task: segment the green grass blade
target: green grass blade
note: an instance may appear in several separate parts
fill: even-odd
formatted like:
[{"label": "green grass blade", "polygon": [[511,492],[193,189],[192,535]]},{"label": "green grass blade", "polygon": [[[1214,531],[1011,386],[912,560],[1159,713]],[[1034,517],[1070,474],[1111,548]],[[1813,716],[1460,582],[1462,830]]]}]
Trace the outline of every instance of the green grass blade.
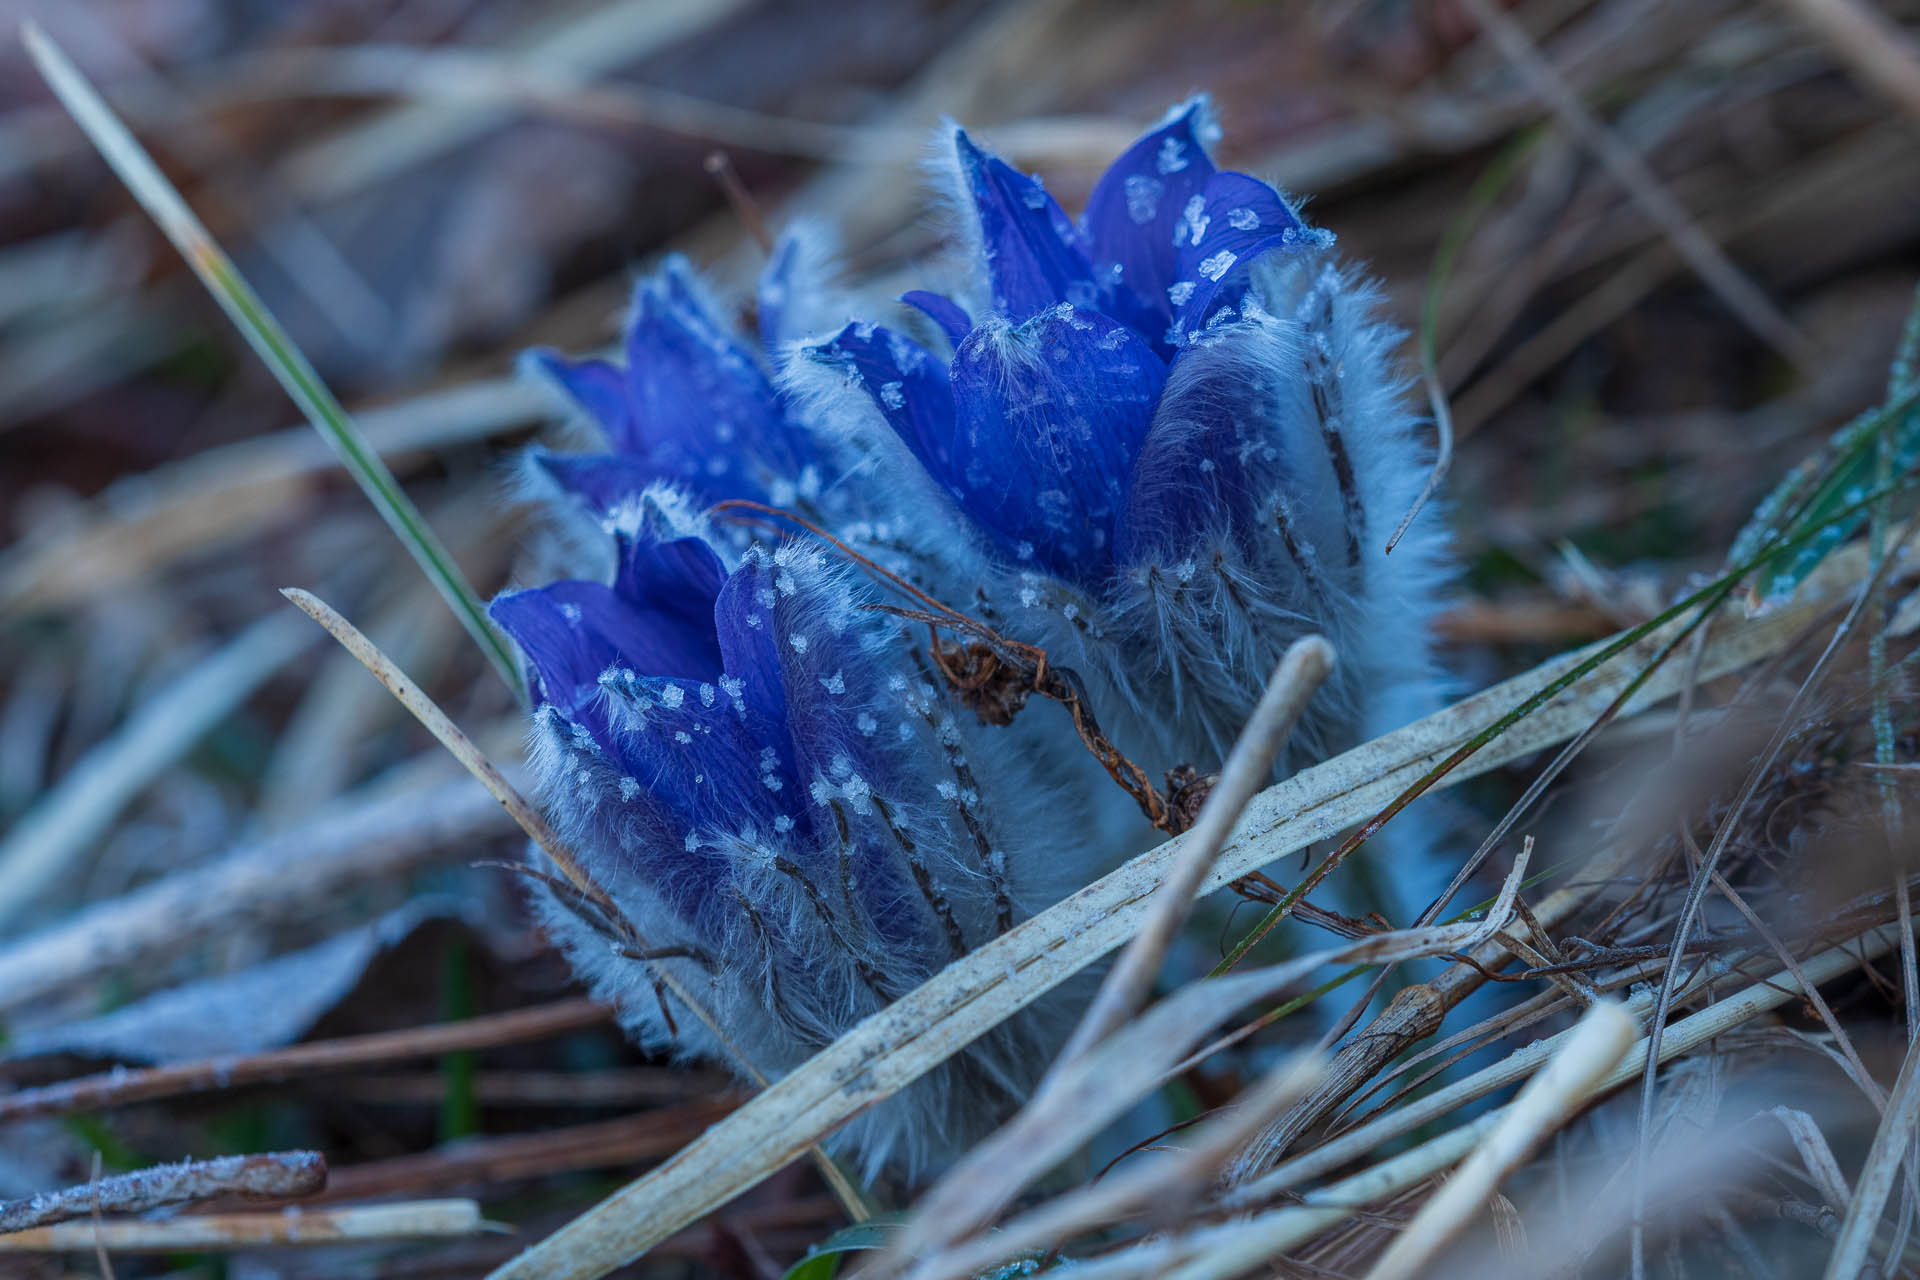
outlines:
[{"label": "green grass blade", "polygon": [[491,623],[477,594],[377,453],[365,441],[320,376],[123,123],[54,42],[31,20],[22,24],[22,40],[44,79],[102,156],[181,254],[317,431],[329,442],[359,486],[517,697],[524,696],[515,658],[505,638]]}]

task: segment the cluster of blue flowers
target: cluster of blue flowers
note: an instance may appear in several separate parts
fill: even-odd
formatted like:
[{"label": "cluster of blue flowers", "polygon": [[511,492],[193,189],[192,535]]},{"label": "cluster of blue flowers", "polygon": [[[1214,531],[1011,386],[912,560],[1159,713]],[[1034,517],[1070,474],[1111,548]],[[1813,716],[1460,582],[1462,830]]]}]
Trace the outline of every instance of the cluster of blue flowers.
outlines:
[{"label": "cluster of blue flowers", "polygon": [[[950,137],[969,273],[953,296],[915,290],[889,327],[866,320],[821,326],[819,260],[799,238],[777,246],[757,291],[761,351],[740,341],[681,261],[638,287],[623,365],[537,353],[533,360],[599,426],[609,452],[532,457],[612,560],[603,575],[500,596],[492,612],[526,657],[545,803],[554,822],[654,955],[633,961],[552,902],[547,916],[571,959],[639,1037],[776,1077],[943,966],[1093,877],[1148,836],[1058,716],[1029,710],[1011,726],[988,726],[958,702],[915,628],[872,608],[881,591],[836,547],[712,512],[730,499],[792,510],[874,563],[1075,671],[1115,745],[1148,768],[1216,768],[1281,651],[1302,633],[1328,634],[1341,659],[1281,766],[1296,769],[1427,710],[1436,695],[1426,629],[1444,545],[1430,516],[1387,558],[1381,544],[1420,486],[1424,465],[1370,290],[1333,260],[1330,240],[1265,183],[1212,165],[1206,103],[1180,106],[1112,165],[1076,222],[1041,187],[954,130]],[[851,1135],[870,1167],[936,1163],[981,1136],[1044,1068],[1060,1019],[1042,1003],[864,1119]],[[646,997],[646,965],[666,966],[715,1013],[718,1033]]]}]

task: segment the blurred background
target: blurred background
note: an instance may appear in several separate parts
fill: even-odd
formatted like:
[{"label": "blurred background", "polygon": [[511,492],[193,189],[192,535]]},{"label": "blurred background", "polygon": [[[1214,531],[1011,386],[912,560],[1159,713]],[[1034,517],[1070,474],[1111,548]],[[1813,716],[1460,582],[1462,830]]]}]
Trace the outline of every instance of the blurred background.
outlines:
[{"label": "blurred background", "polygon": [[[518,915],[511,878],[469,864],[515,853],[506,823],[379,688],[276,593],[307,586],[355,619],[500,760],[517,758],[520,726],[505,691],[278,386],[46,91],[14,34],[31,15],[103,89],[359,420],[485,595],[514,582],[529,523],[510,500],[510,457],[552,422],[548,398],[513,376],[517,353],[538,343],[581,352],[613,342],[632,280],[659,253],[677,249],[738,291],[760,262],[746,219],[814,218],[840,236],[849,286],[907,288],[943,243],[923,164],[939,117],[959,118],[1075,209],[1106,163],[1173,101],[1207,90],[1225,128],[1218,158],[1309,199],[1307,215],[1379,275],[1399,323],[1430,330],[1457,437],[1443,503],[1421,517],[1453,523],[1463,572],[1444,624],[1447,660],[1468,690],[1653,613],[1695,575],[1715,569],[1757,500],[1846,418],[1878,402],[1920,267],[1920,58],[1897,24],[1920,22],[1907,0],[1292,0],[1288,2],[600,0],[565,4],[496,0],[15,0],[0,7],[0,825],[0,1005],[18,1056],[1,1069],[28,1085],[106,1061],[177,1061],[564,1001],[568,979]],[[309,1143],[358,1166],[338,1196],[485,1189],[488,1208],[536,1233],[685,1140],[727,1105],[713,1078],[656,1071],[587,1014],[566,1035],[475,1059],[457,1054],[184,1104],[137,1107],[0,1131],[0,1197],[84,1179],[91,1149],[120,1164]],[[772,1274],[840,1221],[809,1172],[792,1171],[660,1254],[724,1274]],[[466,1242],[431,1263],[457,1275],[514,1246]],[[334,1261],[237,1262],[231,1274],[331,1274]],[[1467,792],[1495,812],[1516,786],[1498,774]],[[709,170],[718,150],[749,198],[745,214]]]}]

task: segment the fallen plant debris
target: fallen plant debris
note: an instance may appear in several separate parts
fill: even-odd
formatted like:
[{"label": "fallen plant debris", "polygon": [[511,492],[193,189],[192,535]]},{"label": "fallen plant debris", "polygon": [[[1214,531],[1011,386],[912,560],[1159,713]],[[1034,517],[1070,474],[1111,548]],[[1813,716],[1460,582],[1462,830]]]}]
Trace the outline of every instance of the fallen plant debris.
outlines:
[{"label": "fallen plant debris", "polygon": [[[1910,0],[1753,6],[1614,0],[1224,5],[659,3],[283,6],[266,16],[143,0],[108,11],[42,7],[32,53],[159,223],[149,225],[15,45],[0,128],[0,744],[0,1269],[10,1274],[871,1277],[1919,1274],[1913,824],[1920,402]],[[360,980],[326,977],[257,1020],[233,1000],[159,1017],[210,984],[271,993],[289,965],[426,910],[450,921]],[[612,581],[653,647],[611,656],[565,638]],[[552,610],[488,621],[481,600],[534,583]],[[353,654],[324,645],[271,594],[289,585]]]}]

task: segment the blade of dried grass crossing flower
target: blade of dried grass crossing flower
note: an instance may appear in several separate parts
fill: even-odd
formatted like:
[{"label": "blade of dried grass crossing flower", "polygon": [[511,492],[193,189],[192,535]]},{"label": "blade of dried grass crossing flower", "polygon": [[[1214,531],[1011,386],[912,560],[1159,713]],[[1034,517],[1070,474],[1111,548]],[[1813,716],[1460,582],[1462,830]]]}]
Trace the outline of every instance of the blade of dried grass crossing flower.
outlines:
[{"label": "blade of dried grass crossing flower", "polygon": [[1571,1120],[1634,1043],[1638,1027],[1636,1019],[1618,1004],[1607,1000],[1592,1007],[1546,1066],[1531,1078],[1491,1132],[1405,1228],[1369,1274],[1369,1280],[1412,1280],[1455,1238],[1509,1174],[1526,1160],[1542,1139]]},{"label": "blade of dried grass crossing flower", "polygon": [[[791,1161],[848,1118],[892,1094],[1129,938],[1180,851],[1182,837],[1161,845],[956,962],[890,1007],[864,1021],[664,1165],[615,1194],[492,1273],[497,1280],[602,1276]],[[1576,734],[1615,699],[1671,631],[1671,623],[1620,648],[1608,641],[1557,659],[1279,783],[1256,796],[1205,887],[1216,888],[1370,817],[1446,758],[1549,688],[1560,689],[1439,781],[1450,786]],[[1865,556],[1850,553],[1826,562],[1794,600],[1762,616],[1732,625],[1706,644],[1697,676],[1712,679],[1778,651],[1824,611],[1833,591],[1858,582]],[[1681,674],[1664,668],[1641,686],[1624,710],[1641,710],[1678,691]],[[1562,678],[1612,647],[1615,656],[1567,683]]]},{"label": "blade of dried grass crossing flower", "polygon": [[124,806],[306,646],[312,634],[302,627],[288,628],[290,618],[263,619],[187,672],[139,709],[113,737],[94,747],[17,823],[0,845],[0,924],[13,919],[67,870],[73,856],[108,830]]},{"label": "blade of dried grass crossing flower", "polygon": [[517,664],[503,636],[492,625],[471,585],[379,456],[367,443],[322,379],[142,147],[54,41],[30,19],[21,24],[23,43],[44,79],[109,164],[184,258],[315,428],[330,443],[374,507],[422,569],[516,697],[525,697]]},{"label": "blade of dried grass crossing flower", "polygon": [[1320,1054],[1305,1052],[1289,1056],[1220,1114],[1192,1130],[1183,1148],[1147,1153],[1123,1169],[1061,1197],[994,1230],[917,1261],[910,1280],[960,1280],[986,1272],[996,1264],[1039,1248],[1056,1248],[1077,1235],[1149,1209],[1161,1220],[1171,1217],[1173,1206],[1193,1202],[1211,1185],[1223,1161],[1279,1111],[1311,1087],[1322,1065]]},{"label": "blade of dried grass crossing flower", "polygon": [[306,1196],[320,1190],[327,1182],[327,1162],[318,1151],[291,1151],[240,1155],[154,1166],[31,1197],[0,1202],[0,1233],[14,1232],[83,1217],[99,1212],[131,1213],[234,1194],[255,1199]]},{"label": "blade of dried grass crossing flower", "polygon": [[461,1237],[498,1229],[483,1219],[477,1202],[466,1199],[443,1199],[368,1206],[308,1209],[296,1214],[275,1211],[198,1215],[155,1221],[69,1222],[0,1235],[0,1252],[63,1252],[101,1247],[111,1252],[177,1252],[273,1246],[329,1245],[355,1241],[384,1241]]},{"label": "blade of dried grass crossing flower", "polygon": [[1104,981],[1053,1068],[1055,1072],[1101,1041],[1142,1007],[1160,970],[1166,951],[1191,912],[1195,897],[1250,800],[1270,778],[1274,759],[1312,696],[1334,668],[1335,652],[1325,638],[1313,634],[1296,641],[1283,655],[1187,836],[1180,857],[1153,898],[1146,920]]},{"label": "blade of dried grass crossing flower", "polygon": [[[632,924],[589,875],[540,814],[512,786],[432,700],[343,616],[312,594],[290,587],[282,595],[321,625],[376,677],[490,793],[578,890],[611,920],[626,929],[635,951],[651,949]],[[662,966],[648,966],[655,979],[701,1021],[747,1075],[764,1088],[769,1081],[750,1056],[737,1045],[705,1004],[670,970]],[[834,1162],[815,1145],[808,1145],[825,1178],[857,1221],[871,1215],[864,1197]]]},{"label": "blade of dried grass crossing flower", "polygon": [[1916,1130],[1920,1125],[1920,1043],[1910,1045],[1861,1171],[1826,1270],[1826,1280],[1850,1280],[1869,1273],[1871,1254],[1882,1212],[1902,1164],[1910,1152]]},{"label": "blade of dried grass crossing flower", "polygon": [[987,1225],[1007,1203],[1158,1085],[1199,1040],[1242,1007],[1291,988],[1325,965],[1386,965],[1477,946],[1510,921],[1526,863],[1518,858],[1498,900],[1483,920],[1373,935],[1246,974],[1189,984],[1078,1057],[1059,1064],[1015,1118],[972,1151],[928,1193],[876,1269],[885,1272],[902,1269],[908,1260],[928,1255]]},{"label": "blade of dried grass crossing flower", "polygon": [[356,659],[487,789],[514,821],[549,856],[578,890],[612,918],[619,914],[612,902],[584,871],[540,813],[531,806],[438,706],[361,632],[318,597],[298,588],[285,588],[281,594],[320,625]]}]

